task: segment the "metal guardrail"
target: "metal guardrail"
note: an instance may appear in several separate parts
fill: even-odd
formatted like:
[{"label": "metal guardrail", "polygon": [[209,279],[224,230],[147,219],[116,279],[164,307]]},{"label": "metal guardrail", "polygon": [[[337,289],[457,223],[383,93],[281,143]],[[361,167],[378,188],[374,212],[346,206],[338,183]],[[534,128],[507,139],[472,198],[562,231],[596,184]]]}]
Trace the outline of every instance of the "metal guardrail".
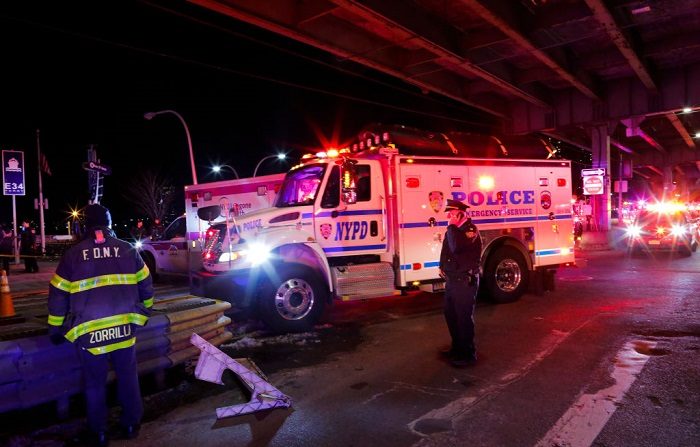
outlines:
[{"label": "metal guardrail", "polygon": [[[83,391],[82,372],[76,345],[67,342],[57,346],[53,345],[47,335],[39,335],[0,342],[0,412],[29,408],[44,403],[55,401],[59,412],[67,410],[70,397]],[[139,374],[143,375],[164,370],[192,359],[199,354],[199,350],[188,342],[191,334],[196,333],[217,347],[234,337],[225,327],[232,321],[223,314],[231,305],[225,302],[188,295],[157,300],[152,308],[154,312],[147,325],[136,329],[136,350]],[[108,381],[115,380],[111,371]]]}]

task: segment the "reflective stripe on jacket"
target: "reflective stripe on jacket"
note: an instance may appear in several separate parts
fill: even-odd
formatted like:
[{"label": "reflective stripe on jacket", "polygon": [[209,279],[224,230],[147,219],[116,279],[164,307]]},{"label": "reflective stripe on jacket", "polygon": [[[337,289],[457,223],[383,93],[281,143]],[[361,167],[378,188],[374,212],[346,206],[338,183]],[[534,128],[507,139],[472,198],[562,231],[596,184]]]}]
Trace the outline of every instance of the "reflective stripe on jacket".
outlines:
[{"label": "reflective stripe on jacket", "polygon": [[[144,325],[148,319],[148,310],[153,304],[152,276],[137,251],[128,243],[116,238],[108,228],[98,228],[88,233],[88,237],[69,249],[61,259],[49,287],[49,310],[48,323],[52,326],[63,326],[65,337],[72,342],[78,342],[80,346],[97,355],[133,346],[135,342],[133,325]],[[96,236],[96,231],[102,232],[101,238]]]}]

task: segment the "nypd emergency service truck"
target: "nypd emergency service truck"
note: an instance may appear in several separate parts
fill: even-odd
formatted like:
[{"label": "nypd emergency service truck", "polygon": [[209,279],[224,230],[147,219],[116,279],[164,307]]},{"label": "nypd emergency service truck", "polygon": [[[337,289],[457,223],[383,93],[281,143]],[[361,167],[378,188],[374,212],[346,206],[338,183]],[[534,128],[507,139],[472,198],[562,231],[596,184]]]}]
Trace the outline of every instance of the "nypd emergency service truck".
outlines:
[{"label": "nypd emergency service truck", "polygon": [[[149,269],[156,275],[160,273],[187,275],[190,271],[201,269],[201,249],[205,231],[211,224],[225,220],[227,212],[235,216],[242,216],[253,211],[270,207],[274,202],[275,195],[284,178],[283,173],[249,178],[205,183],[185,186],[185,214],[172,222],[165,230],[159,239],[147,239],[136,241],[136,245]],[[205,213],[197,213],[203,209]]]},{"label": "nypd emergency service truck", "polygon": [[193,277],[193,293],[229,301],[241,308],[256,308],[267,325],[278,331],[306,331],[320,316],[325,305],[334,299],[354,300],[385,296],[413,288],[436,290],[444,286],[439,276],[439,258],[447,221],[444,210],[447,197],[468,203],[469,212],[483,239],[481,288],[496,302],[516,301],[530,286],[552,288],[554,270],[561,265],[574,262],[571,205],[571,161],[543,159],[554,152],[544,143],[531,144],[528,155],[544,158],[508,158],[522,151],[512,150],[500,139],[462,134],[436,134],[398,126],[379,126],[361,134],[360,142],[344,149],[309,154],[287,173],[273,207],[241,216],[233,216],[208,228],[202,253],[203,269]]}]

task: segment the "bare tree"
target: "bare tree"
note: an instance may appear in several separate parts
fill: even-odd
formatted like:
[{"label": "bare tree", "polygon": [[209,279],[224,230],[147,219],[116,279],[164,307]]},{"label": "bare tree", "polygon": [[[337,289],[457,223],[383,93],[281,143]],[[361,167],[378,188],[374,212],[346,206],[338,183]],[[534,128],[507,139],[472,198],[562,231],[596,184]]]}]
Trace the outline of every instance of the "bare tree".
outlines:
[{"label": "bare tree", "polygon": [[141,175],[136,175],[123,194],[126,199],[133,203],[134,207],[146,215],[153,220],[158,219],[163,221],[165,216],[168,212],[175,198],[175,189],[170,179],[165,176],[151,170],[142,171]]}]

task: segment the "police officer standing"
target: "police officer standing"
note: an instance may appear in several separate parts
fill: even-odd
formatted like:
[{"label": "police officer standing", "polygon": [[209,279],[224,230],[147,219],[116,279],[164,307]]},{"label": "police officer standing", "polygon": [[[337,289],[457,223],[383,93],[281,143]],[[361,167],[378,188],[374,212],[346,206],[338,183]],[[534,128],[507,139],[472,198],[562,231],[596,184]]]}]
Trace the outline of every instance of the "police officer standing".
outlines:
[{"label": "police officer standing", "polygon": [[482,244],[480,236],[476,227],[467,213],[468,206],[460,201],[448,199],[446,207],[448,218],[448,225],[440,256],[440,274],[446,281],[444,314],[452,341],[451,348],[441,353],[455,366],[467,366],[476,362],[476,352],[474,344],[474,327],[473,314],[478,287]]},{"label": "police officer standing", "polygon": [[85,238],[64,253],[50,283],[48,303],[51,341],[57,344],[67,340],[76,343],[83,368],[84,386],[86,398],[89,440],[94,445],[108,445],[107,427],[106,382],[110,363],[116,374],[118,399],[122,408],[120,423],[123,438],[132,439],[138,435],[143,409],[138,379],[135,346],[135,325],[144,325],[153,302],[152,278],[140,255],[130,244],[116,238],[111,229],[111,218],[109,210],[96,204],[85,207],[86,230]]},{"label": "police officer standing", "polygon": [[36,238],[35,229],[31,227],[28,219],[25,219],[22,224],[20,236],[20,253],[24,256],[25,270],[26,273],[37,273],[39,270],[37,261],[35,248],[36,244]]}]

